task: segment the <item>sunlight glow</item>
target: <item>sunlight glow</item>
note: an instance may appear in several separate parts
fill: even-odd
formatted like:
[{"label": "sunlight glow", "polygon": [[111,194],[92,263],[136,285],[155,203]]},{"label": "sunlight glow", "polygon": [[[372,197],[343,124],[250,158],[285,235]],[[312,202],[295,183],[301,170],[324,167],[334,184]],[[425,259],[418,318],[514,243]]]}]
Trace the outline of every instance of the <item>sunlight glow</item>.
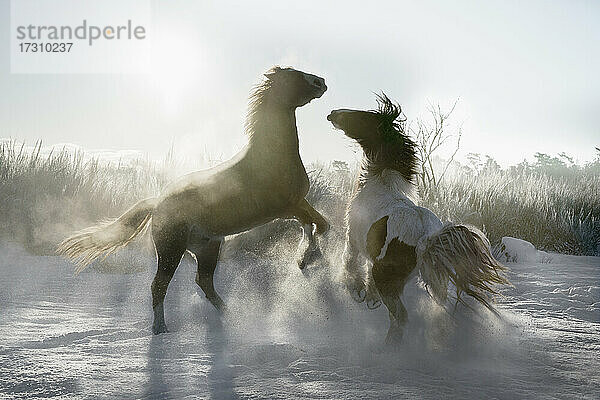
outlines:
[{"label": "sunlight glow", "polygon": [[191,39],[189,33],[169,27],[169,29],[162,29],[153,40],[152,47],[152,54],[148,77],[152,86],[159,92],[162,102],[162,108],[166,114],[172,116],[177,114],[185,99],[206,76],[206,64],[201,60],[202,49],[196,39]]}]

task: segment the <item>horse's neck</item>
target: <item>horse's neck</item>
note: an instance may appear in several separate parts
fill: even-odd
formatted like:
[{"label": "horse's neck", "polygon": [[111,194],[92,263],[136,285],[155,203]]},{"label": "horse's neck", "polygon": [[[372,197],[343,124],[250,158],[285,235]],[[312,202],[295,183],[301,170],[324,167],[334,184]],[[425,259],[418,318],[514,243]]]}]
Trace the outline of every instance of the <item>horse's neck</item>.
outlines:
[{"label": "horse's neck", "polygon": [[252,187],[254,197],[264,197],[263,202],[287,202],[297,200],[305,196],[308,191],[309,183],[305,168],[300,157],[295,114],[294,109],[267,103],[253,115],[256,119],[252,122],[252,132],[246,152],[239,166],[250,172],[248,184]]},{"label": "horse's neck", "polygon": [[289,107],[285,107],[275,102],[266,101],[256,113],[255,116],[256,120],[252,122],[253,127],[253,131],[249,142],[248,153],[256,158],[267,159],[274,163],[280,160],[287,162],[299,158],[299,144],[296,124],[295,109]]},{"label": "horse's neck", "polygon": [[381,191],[388,192],[399,197],[404,197],[414,202],[416,202],[417,197],[414,184],[408,181],[400,172],[390,169],[384,169],[378,172],[375,172],[367,170],[363,170],[361,176],[361,181],[362,183],[359,191],[363,189],[369,191]]}]

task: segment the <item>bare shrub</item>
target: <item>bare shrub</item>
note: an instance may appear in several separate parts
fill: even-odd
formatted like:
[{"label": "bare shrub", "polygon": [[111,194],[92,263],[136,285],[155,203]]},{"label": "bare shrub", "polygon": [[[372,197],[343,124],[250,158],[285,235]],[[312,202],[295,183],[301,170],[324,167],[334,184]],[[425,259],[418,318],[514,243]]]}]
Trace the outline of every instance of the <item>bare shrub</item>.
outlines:
[{"label": "bare shrub", "polygon": [[[430,120],[423,119],[419,118],[409,123],[409,131],[414,138],[418,146],[417,148],[420,163],[419,182],[420,193],[423,198],[428,198],[433,190],[444,178],[460,147],[460,142],[462,135],[462,128],[459,126],[456,132],[452,133],[448,131],[448,121],[456,107],[458,100],[456,100],[448,110],[443,110],[439,104],[430,105],[429,110]],[[434,158],[442,147],[453,138],[457,138],[453,152],[447,161],[446,160],[440,169],[434,167]]]}]

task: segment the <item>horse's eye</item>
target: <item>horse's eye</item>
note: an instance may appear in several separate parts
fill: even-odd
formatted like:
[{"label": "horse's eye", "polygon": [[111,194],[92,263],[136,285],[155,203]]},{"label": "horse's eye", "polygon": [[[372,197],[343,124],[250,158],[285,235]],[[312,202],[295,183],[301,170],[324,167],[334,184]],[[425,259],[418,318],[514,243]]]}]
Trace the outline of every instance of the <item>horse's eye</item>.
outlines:
[{"label": "horse's eye", "polygon": [[313,83],[314,83],[315,86],[321,87],[322,85],[321,81],[317,79],[315,79]]}]

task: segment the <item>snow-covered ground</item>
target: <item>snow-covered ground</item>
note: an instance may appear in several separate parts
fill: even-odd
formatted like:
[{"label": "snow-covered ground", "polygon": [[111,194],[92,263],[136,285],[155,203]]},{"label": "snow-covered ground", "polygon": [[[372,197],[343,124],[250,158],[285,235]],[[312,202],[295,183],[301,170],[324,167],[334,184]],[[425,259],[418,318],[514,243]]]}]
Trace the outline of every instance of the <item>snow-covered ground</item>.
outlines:
[{"label": "snow-covered ground", "polygon": [[326,269],[303,276],[294,264],[292,253],[287,261],[228,256],[218,267],[217,286],[233,312],[222,321],[195,288],[193,264],[185,258],[169,288],[166,303],[166,317],[171,333],[153,337],[150,332],[150,284],[155,267],[127,274],[109,274],[93,270],[74,277],[71,266],[57,257],[33,257],[15,245],[0,246],[0,398],[138,398],[293,399],[312,398],[358,399],[385,398],[504,398],[600,398],[600,258],[553,255],[550,260],[509,263],[514,288],[505,290],[499,306],[503,319],[459,308],[453,318],[435,306],[413,281],[404,293],[410,320],[404,345],[394,351],[382,345],[387,327],[387,313],[383,307],[371,312],[362,304],[355,304],[333,280]]}]

